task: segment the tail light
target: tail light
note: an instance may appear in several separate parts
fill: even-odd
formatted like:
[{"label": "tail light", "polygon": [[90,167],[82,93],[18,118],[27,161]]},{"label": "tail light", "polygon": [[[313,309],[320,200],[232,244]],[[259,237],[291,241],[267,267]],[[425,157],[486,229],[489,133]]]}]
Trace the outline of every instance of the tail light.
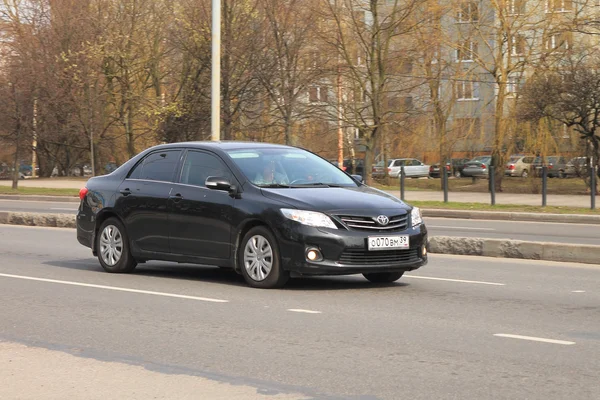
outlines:
[{"label": "tail light", "polygon": [[387,171],[390,172],[393,170],[391,168],[387,168]]},{"label": "tail light", "polygon": [[87,187],[83,187],[79,192],[79,196],[80,200],[83,200],[85,198],[89,191]]},{"label": "tail light", "polygon": [[450,165],[446,165],[446,170],[449,171],[450,171]]},{"label": "tail light", "polygon": [[429,170],[432,171],[434,170],[434,167],[432,166],[430,166]]},{"label": "tail light", "polygon": [[549,165],[548,166],[549,169],[553,169],[553,165],[551,164]]},{"label": "tail light", "polygon": [[346,166],[342,166],[342,170],[345,171],[347,170],[347,167]]},{"label": "tail light", "polygon": [[483,164],[481,165],[482,169],[486,169],[487,168],[486,164]]},{"label": "tail light", "polygon": [[509,170],[513,170],[515,169],[515,165],[514,164],[510,164],[508,167]]}]

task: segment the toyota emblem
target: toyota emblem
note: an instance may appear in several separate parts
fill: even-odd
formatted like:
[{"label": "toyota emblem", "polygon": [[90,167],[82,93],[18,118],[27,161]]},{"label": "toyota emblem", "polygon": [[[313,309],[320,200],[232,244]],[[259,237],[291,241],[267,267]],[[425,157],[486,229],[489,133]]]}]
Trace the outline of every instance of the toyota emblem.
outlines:
[{"label": "toyota emblem", "polygon": [[389,223],[389,219],[388,217],[384,215],[381,215],[377,217],[376,220],[380,225],[384,226],[388,224]]}]

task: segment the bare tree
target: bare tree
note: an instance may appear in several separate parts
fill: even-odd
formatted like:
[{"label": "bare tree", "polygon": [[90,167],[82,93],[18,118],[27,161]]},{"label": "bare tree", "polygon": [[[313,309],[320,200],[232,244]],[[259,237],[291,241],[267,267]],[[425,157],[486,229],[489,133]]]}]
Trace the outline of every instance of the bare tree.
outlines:
[{"label": "bare tree", "polygon": [[597,171],[600,164],[600,56],[596,53],[589,53],[585,55],[575,55],[568,59],[553,71],[541,71],[531,79],[527,84],[519,104],[520,117],[526,120],[538,121],[544,118],[550,118],[559,122],[567,127],[572,127],[586,144],[588,149],[587,157]]},{"label": "bare tree", "polygon": [[[398,80],[399,75],[393,73],[392,63],[401,64],[402,60],[397,58],[403,53],[397,51],[402,45],[401,39],[408,39],[420,22],[417,16],[418,6],[421,0],[395,1],[385,3],[375,0],[364,1],[346,0],[331,1],[323,0],[332,28],[327,43],[339,56],[341,62],[345,85],[348,92],[344,115],[344,122],[358,130],[359,134],[363,139],[366,150],[365,159],[365,170],[370,171],[373,163],[377,142],[385,143],[384,126],[394,121],[395,108],[389,106],[388,101],[391,95],[404,86]],[[370,174],[366,174],[366,183],[371,183],[372,179]]]}]

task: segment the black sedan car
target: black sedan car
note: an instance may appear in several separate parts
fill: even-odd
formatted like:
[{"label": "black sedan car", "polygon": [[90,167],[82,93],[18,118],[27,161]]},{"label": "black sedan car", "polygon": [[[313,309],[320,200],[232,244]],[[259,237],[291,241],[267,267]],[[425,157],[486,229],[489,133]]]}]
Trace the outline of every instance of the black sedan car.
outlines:
[{"label": "black sedan car", "polygon": [[283,286],[290,276],[362,274],[374,283],[394,282],[406,272],[427,264],[427,233],[419,210],[384,192],[366,186],[318,156],[303,149],[272,144],[228,142],[191,142],[156,146],[139,154],[108,175],[91,178],[80,192],[81,202],[77,217],[77,238],[80,243],[91,248],[106,272],[129,273],[140,263],[156,260],[215,265],[235,269],[252,287],[271,288]]}]

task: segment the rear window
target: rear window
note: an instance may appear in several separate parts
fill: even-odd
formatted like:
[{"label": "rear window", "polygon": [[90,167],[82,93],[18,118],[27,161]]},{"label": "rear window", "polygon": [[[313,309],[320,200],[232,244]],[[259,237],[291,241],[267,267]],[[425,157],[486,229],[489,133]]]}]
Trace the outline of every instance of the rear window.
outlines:
[{"label": "rear window", "polygon": [[180,159],[181,154],[181,150],[169,150],[167,151],[161,151],[153,153],[147,156],[142,162],[138,164],[130,174],[128,179],[135,179],[170,182],[174,180],[175,173]]}]

